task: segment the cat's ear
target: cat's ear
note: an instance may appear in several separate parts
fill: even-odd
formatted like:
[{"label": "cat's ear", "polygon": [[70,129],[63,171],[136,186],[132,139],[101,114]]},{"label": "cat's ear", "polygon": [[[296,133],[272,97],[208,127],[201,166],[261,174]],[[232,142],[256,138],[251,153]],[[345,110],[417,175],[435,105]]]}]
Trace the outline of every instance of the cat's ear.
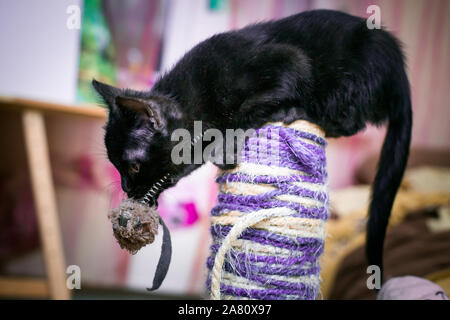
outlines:
[{"label": "cat's ear", "polygon": [[161,128],[163,124],[159,112],[159,104],[151,99],[146,99],[134,97],[121,96],[117,96],[115,100],[116,105],[120,108],[124,108],[137,114],[141,116],[146,121],[152,124],[155,129]]},{"label": "cat's ear", "polygon": [[115,102],[116,97],[120,94],[121,94],[122,90],[120,89],[98,81],[94,79],[93,78],[92,84],[94,88],[97,92],[103,99],[108,106],[111,112],[115,111],[116,107]]}]

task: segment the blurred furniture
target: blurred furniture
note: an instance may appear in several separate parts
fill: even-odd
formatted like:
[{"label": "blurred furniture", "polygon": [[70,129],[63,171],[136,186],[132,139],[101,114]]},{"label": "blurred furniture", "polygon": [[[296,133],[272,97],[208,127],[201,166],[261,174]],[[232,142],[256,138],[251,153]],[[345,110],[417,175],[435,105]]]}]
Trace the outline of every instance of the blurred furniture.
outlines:
[{"label": "blurred furniture", "polygon": [[[450,288],[450,166],[441,166],[446,160],[443,152],[437,166],[428,166],[428,158],[424,166],[410,167],[406,172],[393,207],[384,247],[384,256],[385,278],[408,275],[424,277],[438,284],[448,293]],[[327,237],[322,263],[322,294],[327,299],[374,299],[376,294],[373,290],[368,290],[366,283],[368,275],[366,271],[367,265],[365,254],[365,232],[367,221],[367,208],[370,198],[370,185],[361,185],[331,192],[332,215],[327,227]]]},{"label": "blurred furniture", "polygon": [[26,159],[31,181],[34,203],[38,218],[41,242],[44,255],[47,274],[47,279],[40,279],[20,277],[0,277],[0,296],[37,298],[70,299],[71,295],[66,285],[66,268],[57,207],[48,149],[48,143],[45,125],[45,115],[50,114],[58,116],[82,117],[94,119],[104,119],[106,115],[104,109],[94,106],[72,106],[14,98],[0,98],[0,117],[3,117],[5,113],[10,112],[20,113]]}]

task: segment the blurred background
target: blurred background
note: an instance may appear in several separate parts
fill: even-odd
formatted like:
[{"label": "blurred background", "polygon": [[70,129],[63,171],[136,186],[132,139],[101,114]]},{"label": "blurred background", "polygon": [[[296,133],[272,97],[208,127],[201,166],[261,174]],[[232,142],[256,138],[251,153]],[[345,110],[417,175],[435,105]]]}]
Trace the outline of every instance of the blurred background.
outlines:
[{"label": "blurred background", "polygon": [[[280,18],[307,10],[322,8],[339,10],[367,18],[369,5],[379,5],[382,24],[403,42],[412,90],[414,117],[412,149],[409,167],[396,202],[386,245],[386,270],[388,276],[412,274],[428,278],[448,288],[450,281],[450,87],[450,1],[444,0],[192,0],[44,0],[0,1],[0,151],[0,294],[41,297],[36,293],[23,293],[10,279],[24,280],[47,276],[49,260],[42,250],[42,222],[36,216],[37,186],[30,179],[30,172],[39,175],[39,166],[30,164],[33,144],[23,142],[35,132],[22,114],[31,109],[43,115],[54,192],[65,266],[78,265],[81,271],[81,289],[71,291],[72,298],[199,298],[203,296],[209,241],[209,211],[216,201],[215,167],[208,164],[161,195],[159,210],[172,232],[173,256],[169,273],[161,289],[151,294],[145,291],[152,281],[160,249],[160,238],[133,256],[120,249],[113,236],[106,212],[121,201],[120,175],[107,160],[103,142],[104,112],[90,84],[92,78],[122,87],[149,89],[159,73],[168,69],[192,47],[213,34],[242,27],[250,23]],[[371,127],[354,137],[330,140],[327,153],[332,202],[326,249],[323,259],[323,298],[374,298],[365,288],[365,264],[363,250],[364,230],[369,191],[385,132],[383,128]],[[41,287],[42,295],[49,292],[45,282]]]}]

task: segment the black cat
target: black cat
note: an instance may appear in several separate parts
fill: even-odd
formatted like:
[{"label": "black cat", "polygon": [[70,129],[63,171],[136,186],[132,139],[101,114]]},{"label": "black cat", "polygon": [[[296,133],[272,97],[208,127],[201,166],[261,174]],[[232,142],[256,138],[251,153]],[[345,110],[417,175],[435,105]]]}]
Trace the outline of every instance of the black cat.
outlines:
[{"label": "black cat", "polygon": [[367,123],[378,125],[388,122],[388,130],[381,154],[378,171],[374,182],[367,233],[367,252],[369,264],[381,266],[384,237],[393,202],[404,172],[409,152],[412,118],[409,83],[405,71],[404,59],[398,41],[389,33],[381,29],[368,30],[365,19],[334,11],[319,10],[300,13],[281,20],[255,24],[236,31],[218,34],[200,43],[190,51],[167,73],[158,80],[151,90],[142,92],[115,88],[93,80],[93,85],[109,107],[109,119],[106,126],[105,142],[109,158],[121,174],[123,190],[131,197],[141,198],[166,172],[172,176],[157,192],[171,186],[200,165],[174,165],[170,156],[175,142],[171,141],[171,131],[180,128],[192,129],[194,120],[203,120],[203,129],[216,128],[220,130],[257,128],[268,122],[277,121],[292,122],[299,119],[308,120],[321,126],[329,137],[351,136],[365,128]]}]

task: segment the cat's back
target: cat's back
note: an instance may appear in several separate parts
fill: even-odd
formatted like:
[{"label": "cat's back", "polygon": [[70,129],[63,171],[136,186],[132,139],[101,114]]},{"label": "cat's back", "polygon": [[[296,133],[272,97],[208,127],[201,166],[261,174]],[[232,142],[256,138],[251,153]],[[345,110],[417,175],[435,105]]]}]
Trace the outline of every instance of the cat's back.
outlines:
[{"label": "cat's back", "polygon": [[278,20],[257,23],[246,27],[237,31],[237,33],[246,38],[252,38],[260,44],[276,42],[307,45],[314,43],[327,43],[327,41],[336,41],[365,26],[365,21],[363,18],[354,16],[343,12],[331,10],[312,10],[300,13]]},{"label": "cat's back", "polygon": [[[311,57],[319,55],[326,55],[332,52],[336,54],[341,53],[346,46],[345,44],[354,41],[355,37],[355,31],[363,29],[367,30],[364,19],[341,12],[330,10],[313,10],[296,14],[282,19],[256,23],[237,30],[217,34],[199,43],[180,60],[178,67],[185,69],[200,63],[205,66],[210,62],[220,61],[224,63],[231,61],[237,61],[248,56],[256,50],[267,44],[277,44],[291,45],[300,49]],[[361,33],[356,36],[363,37]],[[228,60],[222,59],[228,56]],[[216,66],[215,62],[210,64]]]},{"label": "cat's back", "polygon": [[[325,81],[333,81],[338,75],[339,70],[349,73],[358,71],[357,67],[364,65],[370,57],[374,61],[382,60],[388,55],[392,61],[401,65],[403,58],[400,44],[390,33],[383,29],[369,29],[364,18],[351,15],[343,12],[331,10],[312,10],[293,15],[282,19],[254,24],[237,31],[241,37],[247,39],[257,47],[269,44],[279,44],[292,46],[298,49],[309,58],[313,67],[313,73]],[[349,70],[349,66],[355,66],[356,70]]]}]

